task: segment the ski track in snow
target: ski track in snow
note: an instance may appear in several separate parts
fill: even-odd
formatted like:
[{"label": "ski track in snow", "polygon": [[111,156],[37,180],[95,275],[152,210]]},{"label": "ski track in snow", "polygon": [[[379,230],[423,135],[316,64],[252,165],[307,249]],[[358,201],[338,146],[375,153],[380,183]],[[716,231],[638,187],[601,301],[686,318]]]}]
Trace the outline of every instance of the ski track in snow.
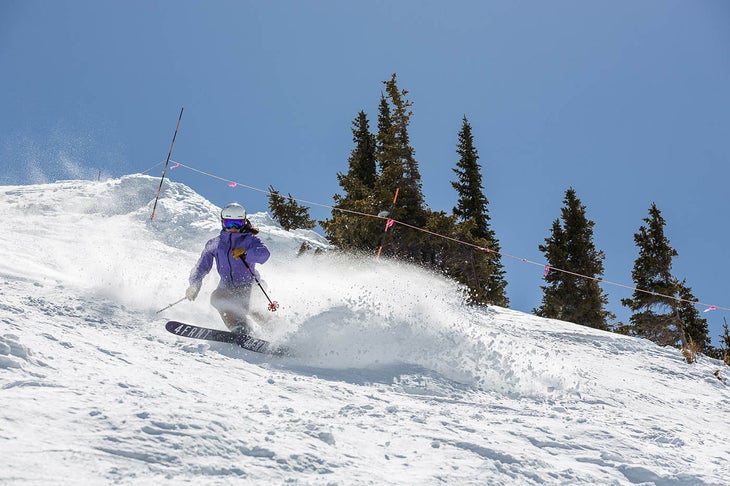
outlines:
[{"label": "ski track in snow", "polygon": [[260,336],[291,346],[297,356],[278,358],[256,354],[229,345],[177,338],[163,330],[166,318],[223,328],[206,300],[218,277],[209,276],[196,303],[184,302],[158,316],[154,312],[180,297],[202,244],[217,232],[216,208],[185,186],[166,181],[154,223],[148,220],[157,180],[141,175],[102,182],[68,181],[40,186],[0,186],[0,208],[4,221],[0,244],[5,256],[0,267],[0,483],[7,484],[263,484],[727,484],[730,444],[727,440],[730,406],[727,366],[706,358],[687,366],[678,351],[638,340],[500,308],[476,309],[463,306],[459,290],[452,282],[405,264],[332,254],[295,256],[303,241],[324,248],[327,243],[311,231],[285,232],[263,212],[251,216],[274,256],[260,268],[270,293],[282,303],[279,312],[254,315]]}]

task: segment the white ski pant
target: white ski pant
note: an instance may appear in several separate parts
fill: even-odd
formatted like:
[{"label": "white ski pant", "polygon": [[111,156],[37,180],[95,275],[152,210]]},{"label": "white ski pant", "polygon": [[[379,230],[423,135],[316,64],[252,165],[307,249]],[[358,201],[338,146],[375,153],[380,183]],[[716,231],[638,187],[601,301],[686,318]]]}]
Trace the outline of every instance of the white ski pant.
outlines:
[{"label": "white ski pant", "polygon": [[218,288],[212,292],[210,299],[211,305],[218,310],[224,323],[229,329],[234,327],[238,323],[244,323],[246,320],[246,315],[248,311],[252,285],[244,285],[239,287],[227,288]]}]

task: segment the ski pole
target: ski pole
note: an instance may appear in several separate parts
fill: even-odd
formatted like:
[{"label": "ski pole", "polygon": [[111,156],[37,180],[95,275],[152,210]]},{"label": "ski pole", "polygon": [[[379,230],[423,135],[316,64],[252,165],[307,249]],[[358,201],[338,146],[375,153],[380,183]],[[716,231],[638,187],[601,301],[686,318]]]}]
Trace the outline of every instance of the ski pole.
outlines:
[{"label": "ski pole", "polygon": [[245,258],[242,255],[241,259],[248,270],[266,297],[269,302],[268,310],[273,312],[277,310],[279,306],[278,302],[272,301],[268,295],[258,279],[252,270]]},{"label": "ski pole", "polygon": [[177,301],[171,304],[170,304],[164,308],[157,311],[156,314],[158,314],[162,312],[187,299],[187,297],[183,297]]}]

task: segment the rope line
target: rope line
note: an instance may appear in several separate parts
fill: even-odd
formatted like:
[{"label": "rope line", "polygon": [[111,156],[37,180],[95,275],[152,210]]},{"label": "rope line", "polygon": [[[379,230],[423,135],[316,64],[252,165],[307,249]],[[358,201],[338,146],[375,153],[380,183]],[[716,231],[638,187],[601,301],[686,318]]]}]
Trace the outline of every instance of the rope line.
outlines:
[{"label": "rope line", "polygon": [[[392,221],[396,224],[427,234],[473,248],[478,250],[496,254],[502,257],[513,259],[532,265],[541,267],[545,269],[545,277],[551,270],[580,278],[591,280],[601,284],[609,285],[658,297],[666,298],[672,300],[706,307],[705,311],[718,310],[730,311],[730,307],[719,306],[654,292],[624,284],[578,273],[530,260],[525,258],[494,250],[425,229],[385,216],[356,211],[293,197],[289,197],[289,199],[308,205],[360,216]],[[226,183],[233,188],[240,186],[255,191],[270,195],[270,191],[248,185],[203,171],[192,166],[171,160],[174,165],[171,169],[182,167],[189,170]],[[145,173],[164,163],[163,161],[149,168]]]},{"label": "rope line", "polygon": [[155,168],[165,163],[164,159],[163,161],[160,162],[147,169],[144,171],[140,172],[141,174],[145,174]]}]

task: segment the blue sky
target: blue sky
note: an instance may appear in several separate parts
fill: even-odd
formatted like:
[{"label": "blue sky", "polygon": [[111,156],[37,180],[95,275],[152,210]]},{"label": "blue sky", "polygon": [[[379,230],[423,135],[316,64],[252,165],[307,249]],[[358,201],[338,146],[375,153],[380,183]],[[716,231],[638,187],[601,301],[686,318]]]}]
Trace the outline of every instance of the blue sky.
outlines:
[{"label": "blue sky", "polygon": [[[605,251],[605,279],[628,285],[637,251],[632,238],[655,201],[667,221],[666,234],[679,253],[673,268],[702,302],[730,308],[730,264],[727,183],[730,170],[730,3],[725,1],[452,1],[91,1],[0,0],[0,184],[19,184],[140,172],[165,159],[181,106],[185,109],[172,159],[222,177],[265,190],[269,185],[305,200],[329,205],[338,188],[335,172],[345,171],[352,144],[351,121],[364,109],[374,130],[382,84],[394,71],[414,106],[409,134],[421,169],[426,200],[431,209],[449,211],[457,200],[451,185],[461,119],[465,114],[473,127],[493,227],[505,253],[543,263],[538,249],[559,213],[566,188],[573,186],[594,222],[596,248]],[[180,168],[167,173],[174,180],[186,183],[218,206],[237,199],[253,212],[267,209],[264,195]],[[543,269],[506,257],[508,293],[513,308],[529,312],[540,304]],[[612,311],[625,321],[629,316],[619,301],[630,293],[620,287],[606,286]],[[715,344],[727,311],[706,312]],[[330,212],[313,206],[311,216],[324,220]]]}]

